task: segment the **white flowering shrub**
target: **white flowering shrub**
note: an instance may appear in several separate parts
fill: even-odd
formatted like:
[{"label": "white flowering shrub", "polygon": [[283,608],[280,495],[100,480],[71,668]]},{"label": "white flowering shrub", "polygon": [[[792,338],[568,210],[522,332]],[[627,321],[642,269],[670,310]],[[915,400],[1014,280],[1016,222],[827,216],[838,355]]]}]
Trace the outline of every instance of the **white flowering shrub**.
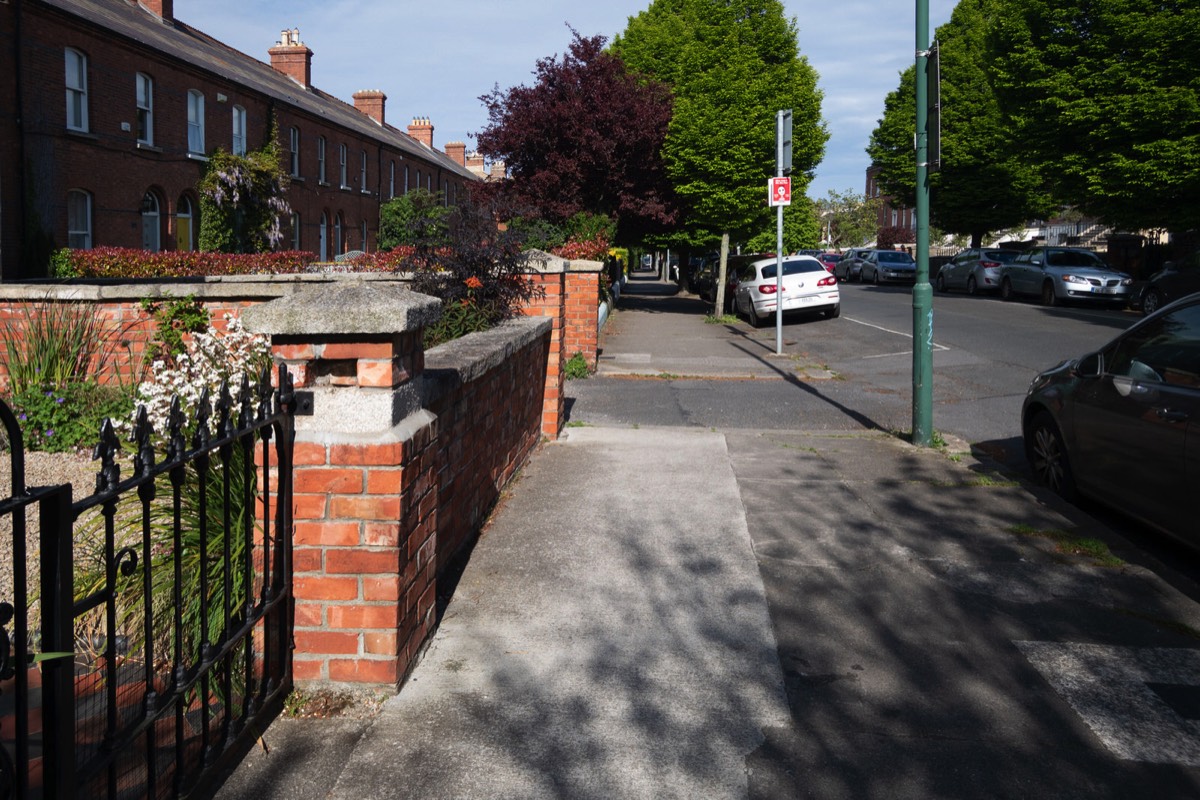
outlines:
[{"label": "white flowering shrub", "polygon": [[[263,368],[270,360],[270,345],[267,337],[246,331],[239,318],[226,313],[227,333],[222,333],[210,326],[207,332],[194,334],[172,367],[160,360],[152,364],[152,378],[138,385],[136,403],[146,408],[148,419],[157,435],[161,437],[167,434],[172,398],[177,395],[186,418],[185,429],[192,430],[200,399],[205,389],[209,390],[211,403],[216,401],[222,381],[227,382],[235,411],[240,405],[243,378],[248,378],[252,390]],[[215,433],[216,414],[209,417]],[[126,423],[125,430],[132,429],[132,423]]]}]

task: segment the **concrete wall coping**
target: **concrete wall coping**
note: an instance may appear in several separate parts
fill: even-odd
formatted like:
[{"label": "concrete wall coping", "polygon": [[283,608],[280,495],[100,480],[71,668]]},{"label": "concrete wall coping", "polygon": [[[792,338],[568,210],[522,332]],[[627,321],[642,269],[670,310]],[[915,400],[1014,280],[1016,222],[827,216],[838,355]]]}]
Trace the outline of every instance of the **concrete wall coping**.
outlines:
[{"label": "concrete wall coping", "polygon": [[427,327],[441,316],[440,300],[391,284],[369,284],[360,280],[328,286],[316,287],[246,309],[240,314],[246,328],[252,332],[279,335],[389,334],[413,331]]},{"label": "concrete wall coping", "polygon": [[425,404],[428,405],[448,391],[477,379],[510,358],[517,352],[552,330],[552,320],[547,317],[523,317],[507,321],[489,330],[460,337],[426,351],[425,356],[424,378]]},{"label": "concrete wall coping", "polygon": [[396,273],[343,273],[326,272],[267,275],[212,276],[170,279],[160,278],[145,280],[109,279],[34,280],[15,283],[0,283],[0,300],[41,301],[46,300],[115,302],[175,298],[191,295],[203,300],[242,299],[251,300],[268,300],[291,295],[318,285],[349,282],[407,285],[412,276]]},{"label": "concrete wall coping", "polygon": [[525,252],[525,266],[532,272],[548,274],[577,272],[582,273],[598,273],[604,270],[604,262],[587,260],[570,260],[536,249],[531,249]]}]

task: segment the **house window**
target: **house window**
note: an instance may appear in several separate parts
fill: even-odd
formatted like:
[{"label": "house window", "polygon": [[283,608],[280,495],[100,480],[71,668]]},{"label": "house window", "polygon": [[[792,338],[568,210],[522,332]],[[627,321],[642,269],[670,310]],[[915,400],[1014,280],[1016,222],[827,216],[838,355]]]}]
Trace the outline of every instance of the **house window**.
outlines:
[{"label": "house window", "polygon": [[68,191],[67,201],[68,246],[73,249],[90,249],[92,245],[92,228],[91,195],[81,190]]},{"label": "house window", "polygon": [[395,198],[395,161],[390,161],[389,182],[389,199]]},{"label": "house window", "polygon": [[232,151],[234,155],[244,156],[247,152],[246,141],[246,112],[244,108],[240,106],[234,106],[232,109]]},{"label": "house window", "polygon": [[153,145],[153,81],[149,76],[139,73],[135,76],[136,92],[137,122],[137,141],[142,144]]},{"label": "house window", "polygon": [[300,177],[300,136],[298,128],[292,126],[289,133],[290,139],[290,176],[295,177]]},{"label": "house window", "polygon": [[141,206],[142,228],[142,249],[157,253],[161,248],[159,202],[153,192],[145,192]]},{"label": "house window", "polygon": [[416,173],[416,187],[419,188],[421,187],[422,179],[421,170],[417,168]]},{"label": "house window", "polygon": [[361,222],[360,243],[360,250],[367,251],[367,223],[365,219]]},{"label": "house window", "polygon": [[367,153],[365,149],[360,152],[360,191],[365,192],[367,191]]},{"label": "house window", "polygon": [[292,249],[297,251],[301,249],[301,215],[297,212],[293,212],[291,217],[292,231]]},{"label": "house window", "polygon": [[79,131],[88,131],[88,112],[87,59],[81,52],[71,49],[65,49],[66,121],[67,129]]},{"label": "house window", "polygon": [[327,184],[326,161],[326,140],[323,136],[318,138],[318,178],[320,184]]},{"label": "house window", "polygon": [[409,191],[410,185],[410,167],[406,164],[404,168],[404,192],[406,195]]},{"label": "house window", "polygon": [[188,149],[191,154],[203,154],[205,150],[204,99],[204,95],[198,91],[190,89],[187,100],[187,117]]},{"label": "house window", "polygon": [[176,248],[180,251],[195,251],[194,224],[194,207],[190,198],[186,195],[182,195],[178,200],[176,214]]},{"label": "house window", "polygon": [[344,252],[343,247],[343,222],[341,212],[335,217],[334,224],[333,251],[335,256]]},{"label": "house window", "polygon": [[348,179],[348,149],[346,144],[342,144],[340,147],[340,187],[344,189],[349,188]]},{"label": "house window", "polygon": [[323,263],[329,261],[328,252],[328,242],[327,238],[328,230],[328,221],[327,214],[322,212],[319,225],[319,261]]}]

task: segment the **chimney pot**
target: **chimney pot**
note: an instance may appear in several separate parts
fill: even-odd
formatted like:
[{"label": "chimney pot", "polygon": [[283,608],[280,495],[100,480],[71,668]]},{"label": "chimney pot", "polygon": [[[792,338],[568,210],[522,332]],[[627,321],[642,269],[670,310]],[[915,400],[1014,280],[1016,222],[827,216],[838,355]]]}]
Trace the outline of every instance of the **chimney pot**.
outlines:
[{"label": "chimney pot", "polygon": [[282,30],[279,42],[268,50],[271,66],[276,70],[291,78],[306,89],[311,88],[311,62],[313,53],[300,39],[298,28]]}]

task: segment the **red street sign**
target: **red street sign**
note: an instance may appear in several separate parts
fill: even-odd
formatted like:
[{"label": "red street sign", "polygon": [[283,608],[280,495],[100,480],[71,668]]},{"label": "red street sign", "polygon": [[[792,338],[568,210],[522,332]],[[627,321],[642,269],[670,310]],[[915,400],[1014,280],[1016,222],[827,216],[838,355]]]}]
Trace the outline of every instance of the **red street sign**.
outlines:
[{"label": "red street sign", "polygon": [[769,182],[769,204],[771,207],[791,205],[791,184],[790,177],[772,177]]}]

